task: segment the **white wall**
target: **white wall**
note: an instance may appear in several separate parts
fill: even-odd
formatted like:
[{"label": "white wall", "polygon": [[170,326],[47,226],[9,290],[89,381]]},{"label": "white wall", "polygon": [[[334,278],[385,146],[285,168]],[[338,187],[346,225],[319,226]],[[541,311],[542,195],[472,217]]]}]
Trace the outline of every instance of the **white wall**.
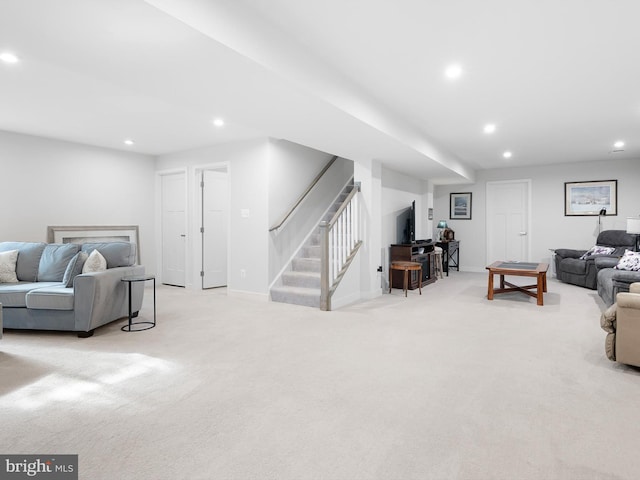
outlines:
[{"label": "white wall", "polygon": [[[280,274],[287,266],[290,260],[307,237],[317,226],[321,218],[353,174],[353,162],[339,158],[324,175],[304,200],[281,227],[269,233],[269,277],[270,285],[278,279]],[[328,163],[332,155],[282,140],[270,140],[269,169],[269,196],[270,226],[277,224],[309,186],[314,179]]]},{"label": "white wall", "polygon": [[2,179],[0,190],[0,210],[1,214],[0,241],[47,241],[47,226],[139,225],[141,262],[150,274],[155,272],[154,209],[154,158],[150,156],[21,134],[0,131],[0,175]]},{"label": "white wall", "polygon": [[[265,138],[252,140],[226,143],[158,157],[156,166],[158,173],[178,169],[186,169],[188,181],[188,203],[187,208],[188,230],[191,234],[187,244],[187,265],[197,265],[199,261],[199,249],[195,248],[199,225],[197,220],[199,189],[196,179],[196,171],[204,166],[219,165],[226,165],[228,169],[230,193],[228,265],[228,292],[249,292],[266,296],[268,292],[268,220],[269,216],[268,201],[268,173],[269,141]],[[199,269],[190,266],[187,273],[189,286],[200,288],[198,273]],[[243,210],[248,212],[248,218],[241,215]]]},{"label": "white wall", "polygon": [[284,140],[269,139],[269,170],[268,185],[269,217],[269,224],[272,225],[282,217],[305,190],[316,176],[324,167],[333,156],[327,153],[316,150]]},{"label": "white wall", "polygon": [[428,183],[383,167],[382,171],[381,210],[381,234],[384,258],[382,260],[385,284],[388,284],[389,246],[398,243],[396,220],[403,210],[411,206],[412,201],[416,201],[416,240],[432,238],[430,231],[431,222],[427,220],[431,197]]},{"label": "white wall", "polygon": [[[381,242],[382,234],[381,220],[382,202],[382,167],[380,161],[371,160],[369,161],[356,161],[354,167],[354,180],[361,183],[360,205],[362,236],[363,243],[357,254],[360,278],[355,280],[354,285],[359,285],[360,291],[360,298],[364,300],[379,297],[382,292],[382,278],[385,272],[379,272],[377,268],[384,265],[385,250],[388,253],[388,246],[384,246]],[[345,292],[336,292],[336,294],[342,296]],[[353,262],[352,268],[356,268]]]},{"label": "white wall", "polygon": [[[522,179],[532,179],[532,211],[530,239],[532,255],[530,261],[551,261],[550,249],[561,248],[587,249],[594,245],[597,235],[597,216],[573,217],[564,215],[564,182],[618,179],[618,216],[607,216],[603,221],[602,229],[626,229],[626,217],[640,215],[640,163],[637,159],[619,160],[610,159],[603,161],[529,167],[494,169],[477,172],[476,183],[468,185],[436,186],[434,196],[434,220],[445,219],[454,231],[456,240],[460,240],[460,252],[461,270],[474,271],[484,271],[487,264],[496,259],[486,259],[485,201],[486,182]],[[449,193],[462,192],[472,191],[472,220],[449,220]]]}]

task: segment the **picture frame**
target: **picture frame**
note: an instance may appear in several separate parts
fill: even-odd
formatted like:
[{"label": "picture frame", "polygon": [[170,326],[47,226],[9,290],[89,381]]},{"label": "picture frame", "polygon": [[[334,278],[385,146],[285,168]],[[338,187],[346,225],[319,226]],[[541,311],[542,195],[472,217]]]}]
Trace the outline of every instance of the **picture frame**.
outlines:
[{"label": "picture frame", "polygon": [[617,215],[617,180],[596,180],[598,181],[565,182],[565,198],[564,200],[565,206],[564,216],[598,216],[603,209],[607,209],[605,215]]},{"label": "picture frame", "polygon": [[47,226],[47,241],[50,243],[76,243],[81,244],[95,242],[103,242],[126,241],[136,244],[136,263],[140,265],[140,254],[139,229],[137,225],[132,225],[128,226]]},{"label": "picture frame", "polygon": [[456,192],[454,193],[450,193],[450,219],[467,220],[471,220],[472,216],[472,192]]}]

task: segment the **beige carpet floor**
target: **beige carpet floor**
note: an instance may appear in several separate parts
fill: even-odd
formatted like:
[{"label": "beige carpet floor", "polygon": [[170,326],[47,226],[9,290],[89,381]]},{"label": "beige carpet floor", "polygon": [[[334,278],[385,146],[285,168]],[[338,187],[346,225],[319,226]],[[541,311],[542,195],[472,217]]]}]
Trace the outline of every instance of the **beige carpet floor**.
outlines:
[{"label": "beige carpet floor", "polygon": [[[88,340],[66,333],[6,331],[0,343],[0,449],[3,453],[40,454],[78,453],[81,480],[248,479],[548,480],[633,480],[640,474],[640,370],[611,362],[604,357],[604,333],[598,325],[602,306],[596,292],[550,280],[544,308],[519,292],[486,299],[486,274],[451,272],[451,276],[405,298],[400,289],[372,301],[331,312],[228,295],[224,289],[197,291],[158,286],[158,327],[145,332],[123,333],[121,320],[99,330]],[[151,317],[152,298],[148,289],[141,317]]]}]

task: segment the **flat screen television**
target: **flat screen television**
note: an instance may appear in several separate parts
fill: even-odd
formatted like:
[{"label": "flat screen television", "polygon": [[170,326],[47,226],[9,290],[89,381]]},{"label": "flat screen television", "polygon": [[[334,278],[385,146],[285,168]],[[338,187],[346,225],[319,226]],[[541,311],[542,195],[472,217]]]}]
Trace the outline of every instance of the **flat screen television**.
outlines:
[{"label": "flat screen television", "polygon": [[399,215],[396,218],[396,229],[397,235],[396,239],[398,244],[411,244],[415,242],[415,201],[413,201],[411,206],[401,211]]}]

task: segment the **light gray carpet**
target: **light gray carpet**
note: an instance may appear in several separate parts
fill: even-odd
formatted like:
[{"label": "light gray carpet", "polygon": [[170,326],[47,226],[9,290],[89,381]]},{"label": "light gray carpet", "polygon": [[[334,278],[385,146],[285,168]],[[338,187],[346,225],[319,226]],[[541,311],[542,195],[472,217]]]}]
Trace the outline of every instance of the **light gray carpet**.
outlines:
[{"label": "light gray carpet", "polygon": [[[472,480],[515,479],[636,479],[640,470],[640,370],[612,363],[604,357],[604,333],[599,326],[600,303],[595,292],[550,280],[544,307],[538,307],[533,299],[516,292],[486,300],[486,274],[453,272],[450,276],[404,298],[401,289],[375,300],[333,312],[226,295],[225,289],[199,292],[169,287],[158,287],[158,327],[145,332],[123,333],[118,322],[98,330],[93,338],[79,339],[71,334],[6,331],[0,343],[0,448],[3,453],[79,453],[81,479],[293,479],[468,479]],[[151,296],[148,289],[141,317],[151,316]]]}]

